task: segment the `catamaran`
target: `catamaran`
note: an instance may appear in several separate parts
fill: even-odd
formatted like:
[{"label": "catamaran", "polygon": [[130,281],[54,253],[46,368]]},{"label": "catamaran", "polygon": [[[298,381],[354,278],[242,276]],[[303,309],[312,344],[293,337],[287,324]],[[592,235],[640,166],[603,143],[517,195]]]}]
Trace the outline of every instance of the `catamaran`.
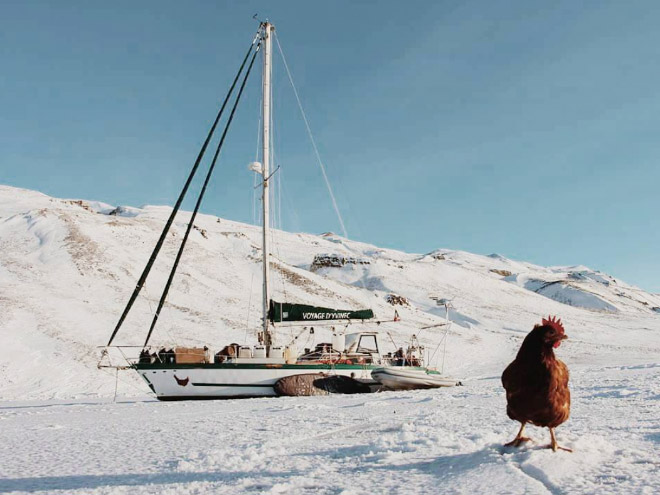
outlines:
[{"label": "catamaran", "polygon": [[[120,367],[136,370],[159,400],[171,400],[277,396],[276,385],[281,379],[295,375],[320,375],[349,377],[373,389],[382,388],[381,372],[372,376],[372,371],[393,368],[427,374],[434,373],[423,366],[418,345],[387,354],[383,353],[378,331],[362,331],[350,333],[334,332],[331,342],[317,344],[314,348],[299,350],[296,338],[285,344],[277,342],[275,326],[287,323],[304,323],[303,331],[313,332],[313,324],[335,324],[376,321],[372,309],[338,309],[275,301],[271,299],[270,282],[269,188],[271,180],[271,83],[274,25],[262,21],[232,84],[148,262],[103,352],[100,367],[119,367],[106,360],[110,348],[118,348],[128,363]],[[213,353],[209,348],[176,347],[157,349],[148,344],[164,304],[187,240],[247,80],[259,52],[263,52],[261,138],[261,162],[252,162],[249,167],[260,177],[262,212],[262,328],[257,333],[258,344],[251,346],[232,343]],[[172,268],[139,356],[130,356],[122,346],[113,346],[114,339],[143,287],[222,115],[241,77],[241,83]],[[442,386],[455,385],[455,380],[442,381]]]}]

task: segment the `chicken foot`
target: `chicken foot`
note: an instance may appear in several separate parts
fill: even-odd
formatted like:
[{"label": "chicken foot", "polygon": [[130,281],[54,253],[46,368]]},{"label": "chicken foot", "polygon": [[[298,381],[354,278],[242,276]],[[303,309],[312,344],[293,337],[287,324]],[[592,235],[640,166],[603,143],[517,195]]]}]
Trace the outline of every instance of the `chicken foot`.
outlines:
[{"label": "chicken foot", "polygon": [[519,447],[522,444],[526,442],[531,440],[531,438],[523,436],[524,429],[527,423],[523,422],[522,421],[521,426],[521,427],[516,437],[513,441],[510,442],[505,444],[505,447],[511,446],[515,447]]},{"label": "chicken foot", "polygon": [[572,449],[560,446],[558,444],[555,437],[554,428],[549,428],[551,437],[551,444],[547,446],[547,448],[551,448],[555,453],[559,448],[559,450],[563,450],[569,452],[573,452]]}]

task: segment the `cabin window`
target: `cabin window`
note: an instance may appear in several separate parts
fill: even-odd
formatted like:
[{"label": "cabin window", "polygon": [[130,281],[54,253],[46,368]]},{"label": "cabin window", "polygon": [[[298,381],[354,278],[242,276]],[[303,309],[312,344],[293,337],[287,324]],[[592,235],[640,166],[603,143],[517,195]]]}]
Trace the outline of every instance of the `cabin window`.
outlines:
[{"label": "cabin window", "polygon": [[357,352],[368,353],[377,353],[378,349],[375,335],[364,335],[360,337],[360,342],[358,347]]}]

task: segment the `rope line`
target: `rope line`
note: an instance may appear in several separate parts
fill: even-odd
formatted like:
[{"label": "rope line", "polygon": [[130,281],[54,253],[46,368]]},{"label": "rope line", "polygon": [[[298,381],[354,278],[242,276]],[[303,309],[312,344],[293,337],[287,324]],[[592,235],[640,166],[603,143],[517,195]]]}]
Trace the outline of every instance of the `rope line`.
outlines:
[{"label": "rope line", "polygon": [[197,156],[193,167],[169,217],[156,245],[147,263],[126,306],[109,340],[107,345],[110,346],[137,298],[164,243],[168,232],[181,205],[191,183],[198,169],[200,163],[212,138],[218,123],[227,104],[248,58],[260,36],[261,28],[260,27],[247,52],[231,86],[209,132],[205,141]]},{"label": "rope line", "polygon": [[[252,202],[252,221],[253,225],[257,225],[257,191],[256,191],[258,184],[257,172],[253,172],[253,179]],[[260,111],[257,129],[257,145],[255,156],[255,162],[259,162],[259,154],[261,138],[261,109]]]},{"label": "rope line", "polygon": [[174,263],[171,270],[157,309],[152,321],[149,331],[145,340],[144,346],[146,347],[158,320],[159,315],[167,296],[185,247],[195,219],[200,207],[209,182],[232,121],[239,102],[243,93],[247,81],[260,47],[260,44],[257,46],[243,80],[222,135],[217,147],[195,206]]},{"label": "rope line", "polygon": [[333,191],[329,180],[317,146],[299,96],[280,43],[277,34],[274,35],[288,78],[290,82],[308,134],[314,150],[319,165],[327,188],[336,214],[340,224],[344,237],[348,239],[348,234]]}]

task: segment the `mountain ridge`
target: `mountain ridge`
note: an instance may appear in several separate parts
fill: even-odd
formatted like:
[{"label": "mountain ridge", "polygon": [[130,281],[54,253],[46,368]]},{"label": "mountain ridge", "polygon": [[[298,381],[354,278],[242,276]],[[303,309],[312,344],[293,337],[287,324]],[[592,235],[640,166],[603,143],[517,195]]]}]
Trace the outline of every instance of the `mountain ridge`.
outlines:
[{"label": "mountain ridge", "polygon": [[[464,379],[497,371],[511,356],[518,342],[542,316],[557,314],[566,321],[568,335],[576,339],[565,351],[578,362],[605,360],[613,352],[633,363],[644,362],[660,348],[660,297],[586,266],[545,267],[496,255],[484,256],[457,250],[439,249],[426,253],[409,253],[349,240],[331,233],[317,235],[273,230],[273,298],[331,307],[372,307],[380,320],[391,320],[396,308],[403,321],[383,323],[379,328],[401,346],[412,333],[418,333],[429,350],[436,349],[443,335],[419,328],[443,322],[444,308],[437,305],[436,299],[452,299],[451,317],[453,324],[444,368]],[[114,379],[96,369],[100,346],[105,345],[172,208],[164,206],[120,207],[96,201],[52,198],[40,192],[0,185],[0,301],[0,333],[6,348],[0,359],[0,378],[5,384],[0,399],[108,396],[114,389]],[[229,341],[251,342],[260,320],[261,266],[260,228],[208,215],[199,215],[154,335],[154,345],[223,345]],[[141,345],[190,213],[180,211],[143,293],[116,339],[118,344]],[[122,385],[138,395],[149,391],[131,375],[124,375]],[[392,295],[403,298],[407,304],[391,305]],[[279,337],[285,344],[293,335],[285,330]],[[317,338],[329,337],[330,329],[319,329]],[[322,258],[333,263],[314,263]]]}]

